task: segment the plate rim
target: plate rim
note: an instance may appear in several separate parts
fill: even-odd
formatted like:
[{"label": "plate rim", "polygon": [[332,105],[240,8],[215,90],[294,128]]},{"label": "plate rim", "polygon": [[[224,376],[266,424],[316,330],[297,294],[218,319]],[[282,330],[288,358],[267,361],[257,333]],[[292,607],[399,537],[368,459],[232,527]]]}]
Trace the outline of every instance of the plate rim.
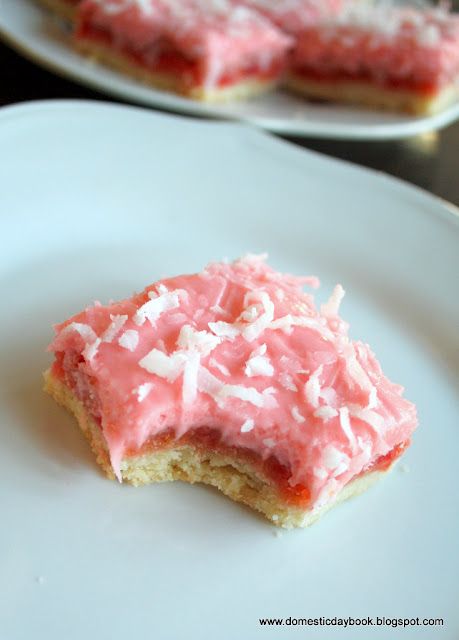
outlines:
[{"label": "plate rim", "polygon": [[[203,119],[209,118],[219,121],[227,121],[244,122],[277,134],[320,139],[343,140],[386,140],[401,139],[429,131],[442,129],[459,120],[459,101],[437,114],[425,117],[414,117],[405,122],[387,123],[363,125],[342,125],[331,123],[314,128],[309,126],[307,119],[299,121],[276,118],[236,115],[215,111],[211,105],[189,101],[179,96],[170,95],[139,84],[139,88],[148,89],[154,99],[149,99],[139,94],[133,94],[127,89],[112,84],[102,77],[100,81],[91,77],[82,65],[80,70],[74,69],[65,62],[60,63],[28,43],[24,37],[17,34],[8,23],[6,12],[0,19],[0,38],[5,44],[31,62],[54,74],[91,89],[103,96],[110,96],[133,104]],[[37,5],[33,8],[46,16],[46,9]],[[103,69],[115,73],[111,70]]]},{"label": "plate rim", "polygon": [[181,114],[151,110],[141,106],[99,100],[56,98],[58,99],[32,100],[11,104],[0,107],[0,129],[5,120],[42,111],[51,110],[63,111],[67,109],[99,109],[113,111],[130,112],[155,119],[179,120],[185,126],[195,126],[205,128],[239,129],[244,132],[244,136],[251,136],[268,144],[278,146],[291,152],[318,157],[321,161],[343,167],[348,170],[367,173],[374,178],[396,186],[429,202],[429,215],[443,216],[455,225],[455,229],[459,232],[459,206],[421,187],[396,176],[385,172],[361,165],[345,159],[333,157],[321,152],[302,147],[288,140],[282,139],[270,132],[251,126],[245,122],[200,118],[196,119],[185,117]]}]

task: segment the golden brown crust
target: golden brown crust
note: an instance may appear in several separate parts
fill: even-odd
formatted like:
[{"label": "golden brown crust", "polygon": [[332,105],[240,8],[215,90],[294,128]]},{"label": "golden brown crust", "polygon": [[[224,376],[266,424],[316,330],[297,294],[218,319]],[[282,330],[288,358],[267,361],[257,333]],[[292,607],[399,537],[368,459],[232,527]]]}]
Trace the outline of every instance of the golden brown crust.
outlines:
[{"label": "golden brown crust", "polygon": [[[334,500],[317,510],[306,509],[287,504],[270,481],[248,462],[236,459],[232,456],[212,451],[203,451],[188,444],[122,459],[121,472],[122,479],[135,486],[156,482],[163,482],[179,480],[191,483],[204,483],[215,487],[232,499],[245,504],[258,511],[275,524],[284,528],[303,527],[308,526],[317,520],[334,505],[364,491],[386,472],[376,471],[362,475],[346,485]],[[89,442],[98,462],[110,479],[115,478],[110,462],[106,444],[99,426],[88,414],[83,405],[68,387],[47,371],[45,375],[45,390],[60,404],[73,413],[79,425]]]},{"label": "golden brown crust", "polygon": [[299,74],[289,73],[283,85],[288,89],[307,97],[335,102],[344,103],[391,111],[404,112],[419,115],[432,115],[442,110],[454,101],[458,94],[457,89],[453,86],[447,87],[437,94],[430,96],[425,96],[404,90],[380,88],[368,83],[362,83],[345,81],[339,82],[335,81],[331,82],[309,80]]},{"label": "golden brown crust", "polygon": [[253,97],[271,89],[278,83],[274,81],[252,80],[243,81],[231,87],[219,88],[211,88],[199,87],[190,89],[184,85],[176,75],[172,74],[156,73],[132,62],[124,55],[117,52],[108,47],[98,43],[83,41],[79,40],[75,46],[79,52],[98,63],[101,63],[138,81],[159,90],[175,93],[194,100],[206,102],[225,102]]},{"label": "golden brown crust", "polygon": [[69,21],[74,21],[76,16],[76,6],[68,3],[63,0],[36,0],[39,4],[52,11],[52,12]]}]

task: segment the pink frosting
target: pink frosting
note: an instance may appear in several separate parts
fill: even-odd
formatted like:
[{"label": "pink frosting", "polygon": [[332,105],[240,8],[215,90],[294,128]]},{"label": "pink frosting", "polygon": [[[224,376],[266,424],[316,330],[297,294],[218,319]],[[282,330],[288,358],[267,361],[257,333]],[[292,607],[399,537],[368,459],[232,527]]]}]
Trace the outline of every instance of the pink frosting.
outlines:
[{"label": "pink frosting", "polygon": [[304,284],[317,286],[316,279],[282,275],[269,268],[261,257],[249,256],[231,264],[211,263],[202,273],[163,280],[130,299],[105,306],[96,304],[56,327],[56,337],[49,348],[57,353],[56,374],[62,375],[101,424],[117,474],[125,451],[138,450],[153,436],[171,428],[178,438],[192,429],[207,426],[219,431],[223,444],[253,451],[263,459],[273,456],[290,472],[289,484],[307,486],[315,507],[329,501],[350,479],[409,438],[417,424],[415,406],[402,397],[402,388],[386,379],[368,346],[348,339],[346,323],[338,316],[338,307],[344,292],[338,284],[328,303],[317,312],[311,295],[301,291]]},{"label": "pink frosting", "polygon": [[283,62],[291,43],[291,39],[260,15],[243,6],[234,7],[229,0],[111,0],[105,3],[98,0],[84,0],[79,8],[76,38],[87,38],[88,27],[102,30],[110,35],[114,47],[124,49],[129,48],[144,59],[146,63],[154,64],[155,58],[167,48],[172,48],[190,60],[201,61],[206,85],[215,85],[222,75],[242,69],[248,69],[257,66],[263,71],[275,62]]},{"label": "pink frosting", "polygon": [[304,29],[314,24],[319,20],[329,16],[337,14],[339,11],[348,0],[233,0],[235,4],[243,5],[257,11],[275,24],[285,32],[294,35],[299,35]]},{"label": "pink frosting", "polygon": [[459,76],[459,16],[448,12],[443,8],[424,10],[411,8],[375,7],[368,6],[364,5],[351,6],[337,14],[321,20],[303,31],[297,42],[293,58],[293,65],[300,71],[302,67],[323,75],[339,73],[368,76],[382,82],[388,79],[439,86],[453,81]]}]

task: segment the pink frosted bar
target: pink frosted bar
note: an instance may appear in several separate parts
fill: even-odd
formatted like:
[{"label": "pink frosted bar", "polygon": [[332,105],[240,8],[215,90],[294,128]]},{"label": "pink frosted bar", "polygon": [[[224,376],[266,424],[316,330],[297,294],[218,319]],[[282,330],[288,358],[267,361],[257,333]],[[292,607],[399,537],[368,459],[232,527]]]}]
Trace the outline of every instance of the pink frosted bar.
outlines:
[{"label": "pink frosted bar", "polygon": [[129,63],[155,74],[164,74],[178,80],[181,92],[186,93],[198,87],[209,89],[224,88],[245,80],[275,81],[284,71],[291,40],[265,18],[245,7],[235,7],[227,0],[112,0],[104,2],[97,0],[84,0],[79,7],[76,37],[77,43],[101,45],[117,54],[124,56]]},{"label": "pink frosted bar", "polygon": [[303,284],[318,285],[314,278],[298,278],[277,273],[254,255],[230,264],[214,263],[198,274],[180,276],[155,283],[132,298],[106,306],[96,305],[57,326],[55,338],[50,348],[57,356],[51,372],[71,389],[100,424],[115,472],[120,476],[120,462],[170,430],[178,440],[205,426],[217,431],[221,445],[237,451],[254,453],[259,460],[275,459],[286,470],[289,488],[306,487],[309,505],[317,508],[332,500],[347,483],[386,456],[396,456],[406,447],[417,424],[415,406],[402,397],[402,388],[386,378],[368,345],[348,339],[348,325],[337,315],[344,292],[338,284],[328,302],[317,311],[312,296],[302,291]]},{"label": "pink frosted bar", "polygon": [[438,90],[457,81],[459,74],[459,16],[442,7],[424,10],[412,8],[376,7],[361,4],[347,6],[337,15],[324,18],[304,29],[297,41],[292,60],[292,72],[299,77],[303,75],[306,79],[338,81],[345,80],[367,81],[377,86],[407,90],[423,94],[434,94]]}]

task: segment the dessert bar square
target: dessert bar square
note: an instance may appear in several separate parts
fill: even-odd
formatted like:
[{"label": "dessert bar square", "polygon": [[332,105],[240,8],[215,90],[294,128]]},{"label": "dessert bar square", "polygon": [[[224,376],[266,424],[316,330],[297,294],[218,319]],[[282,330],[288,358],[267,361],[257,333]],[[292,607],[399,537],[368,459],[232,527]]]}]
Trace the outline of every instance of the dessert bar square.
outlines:
[{"label": "dessert bar square", "polygon": [[46,391],[74,414],[107,476],[136,485],[175,480],[206,483],[215,486],[232,499],[250,505],[280,527],[306,527],[336,503],[367,488],[374,480],[386,473],[408,445],[417,423],[415,406],[402,396],[402,388],[387,379],[368,345],[349,339],[347,323],[337,313],[344,291],[338,284],[327,303],[317,310],[312,295],[303,291],[303,286],[317,287],[317,279],[280,274],[266,264],[263,257],[250,255],[231,263],[211,263],[200,273],[160,280],[131,298],[107,305],[97,303],[55,327],[55,337],[50,348],[56,358],[46,376]]},{"label": "dessert bar square", "polygon": [[228,0],[111,0],[107,2],[85,0],[79,5],[75,41],[80,50],[157,88],[172,91],[197,100],[221,100],[252,95],[266,90],[276,84],[284,72],[291,39],[260,15],[243,6],[235,6]]},{"label": "dessert bar square", "polygon": [[307,96],[422,114],[433,113],[445,107],[458,96],[459,64],[459,15],[450,13],[445,7],[422,9],[410,7],[374,6],[370,3],[350,4],[343,7],[338,14],[325,17],[305,28],[297,38],[286,86]]}]

